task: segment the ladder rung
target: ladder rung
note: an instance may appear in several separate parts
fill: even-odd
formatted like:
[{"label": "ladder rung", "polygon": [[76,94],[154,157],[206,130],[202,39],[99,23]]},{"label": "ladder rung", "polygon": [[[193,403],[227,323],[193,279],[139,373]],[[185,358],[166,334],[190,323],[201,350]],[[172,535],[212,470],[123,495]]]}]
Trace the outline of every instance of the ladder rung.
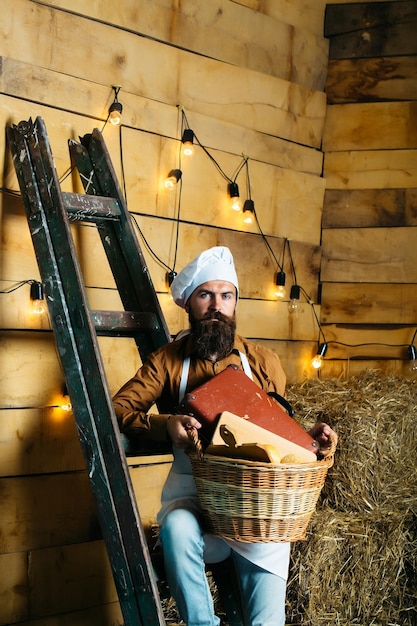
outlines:
[{"label": "ladder rung", "polygon": [[101,196],[82,194],[78,194],[70,192],[62,192],[65,207],[70,221],[97,221],[102,219],[119,220],[121,213],[117,200],[114,198]]},{"label": "ladder rung", "polygon": [[154,313],[148,312],[116,311],[95,310],[91,312],[92,320],[98,334],[121,335],[134,335],[139,331],[155,331],[160,329],[157,317]]}]

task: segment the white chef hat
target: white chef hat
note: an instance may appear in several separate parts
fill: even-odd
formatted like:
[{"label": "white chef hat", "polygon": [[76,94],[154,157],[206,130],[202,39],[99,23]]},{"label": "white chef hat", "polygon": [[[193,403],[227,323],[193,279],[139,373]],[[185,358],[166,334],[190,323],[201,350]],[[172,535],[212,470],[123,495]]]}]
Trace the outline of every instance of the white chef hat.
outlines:
[{"label": "white chef hat", "polygon": [[172,296],[177,305],[184,308],[189,297],[198,286],[208,281],[215,280],[227,281],[233,284],[238,292],[238,280],[234,265],[233,257],[229,249],[223,246],[216,246],[202,252],[192,261],[176,276],[171,285],[171,290]]}]

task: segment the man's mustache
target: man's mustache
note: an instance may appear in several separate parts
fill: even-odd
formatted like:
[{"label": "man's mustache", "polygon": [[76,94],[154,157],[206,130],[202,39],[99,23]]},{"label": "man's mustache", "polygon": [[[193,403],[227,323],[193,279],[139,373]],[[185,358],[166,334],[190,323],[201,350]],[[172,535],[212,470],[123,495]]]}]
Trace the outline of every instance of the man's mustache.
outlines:
[{"label": "man's mustache", "polygon": [[206,313],[203,317],[199,318],[199,321],[207,321],[216,320],[220,321],[225,322],[229,321],[229,318],[221,313],[222,312],[215,311],[214,312],[210,312]]}]

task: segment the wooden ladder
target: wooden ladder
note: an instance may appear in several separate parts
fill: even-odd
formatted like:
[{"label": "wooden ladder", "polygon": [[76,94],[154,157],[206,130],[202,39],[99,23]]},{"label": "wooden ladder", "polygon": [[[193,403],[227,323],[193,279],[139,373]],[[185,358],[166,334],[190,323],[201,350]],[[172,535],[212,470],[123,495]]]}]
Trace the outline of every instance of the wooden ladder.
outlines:
[{"label": "wooden ladder", "polygon": [[[170,341],[170,336],[105,144],[100,131],[96,129],[78,142],[69,141],[70,153],[80,175],[86,194],[62,193],[43,119],[38,117],[7,128],[7,134],[20,187],[60,359],[65,376],[102,530],[126,626],[157,626],[165,623],[147,544],[139,514],[99,347],[98,335],[134,337],[142,360],[152,351]],[[85,287],[70,226],[70,222],[88,222],[96,225],[123,305],[124,311],[90,311]]]}]

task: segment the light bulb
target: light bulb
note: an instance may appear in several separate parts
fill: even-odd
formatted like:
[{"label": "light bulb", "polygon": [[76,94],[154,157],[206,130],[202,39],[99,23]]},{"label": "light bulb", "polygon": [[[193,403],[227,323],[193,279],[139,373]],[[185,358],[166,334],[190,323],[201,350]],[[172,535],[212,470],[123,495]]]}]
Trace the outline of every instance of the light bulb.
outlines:
[{"label": "light bulb", "polygon": [[246,199],[243,206],[243,219],[244,223],[249,224],[253,223],[254,209],[254,201],[251,199]]},{"label": "light bulb", "polygon": [[42,283],[38,281],[33,281],[30,286],[31,314],[40,315],[45,312],[45,306]]},{"label": "light bulb", "polygon": [[316,369],[322,368],[321,367],[323,363],[323,359],[327,351],[327,343],[323,343],[319,345],[319,347],[317,353],[313,359],[311,363],[312,367]]},{"label": "light bulb", "polygon": [[409,368],[411,373],[416,374],[417,372],[417,351],[416,347],[412,344],[408,346],[408,351],[410,362]]},{"label": "light bulb", "polygon": [[188,128],[184,130],[182,138],[182,142],[183,146],[182,148],[182,152],[184,156],[192,156],[194,152],[194,146],[193,142],[194,138],[194,132],[190,129]]},{"label": "light bulb", "polygon": [[285,273],[282,270],[277,273],[275,283],[276,287],[275,292],[275,296],[278,298],[282,299],[285,297],[286,293],[285,287],[286,277]]},{"label": "light bulb", "polygon": [[63,401],[61,405],[60,406],[63,411],[68,412],[72,411],[72,405],[69,397],[68,395],[63,397]]},{"label": "light bulb", "polygon": [[182,176],[182,171],[179,169],[174,169],[169,171],[169,173],[167,177],[164,182],[165,187],[169,190],[173,190],[181,178]]},{"label": "light bulb", "polygon": [[121,122],[122,116],[122,112],[123,108],[122,104],[115,100],[109,108],[109,120],[112,125],[119,125]]},{"label": "light bulb", "polygon": [[299,312],[298,311],[299,307],[300,291],[300,287],[297,285],[292,285],[290,292],[290,299],[288,305],[288,309],[291,314]]},{"label": "light bulb", "polygon": [[240,211],[242,208],[241,201],[239,195],[239,189],[237,183],[231,181],[228,185],[229,205],[232,210],[236,211]]}]

